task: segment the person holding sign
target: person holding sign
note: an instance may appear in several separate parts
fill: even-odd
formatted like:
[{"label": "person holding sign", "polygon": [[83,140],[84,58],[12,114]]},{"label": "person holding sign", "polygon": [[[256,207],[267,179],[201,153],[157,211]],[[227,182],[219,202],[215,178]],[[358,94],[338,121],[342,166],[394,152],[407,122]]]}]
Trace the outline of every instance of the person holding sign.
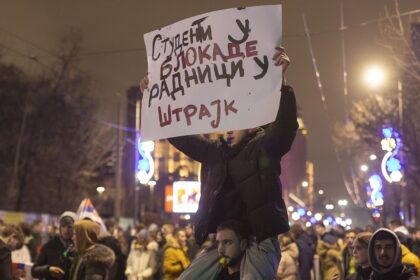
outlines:
[{"label": "person holding sign", "polygon": [[[278,234],[289,231],[287,211],[283,200],[280,179],[280,160],[290,149],[298,129],[296,101],[293,89],[282,83],[280,104],[276,118],[273,122],[263,127],[225,132],[223,137],[214,142],[200,135],[174,137],[168,139],[171,144],[191,158],[202,163],[201,172],[201,196],[195,222],[195,232],[196,242],[200,245],[205,241],[209,233],[216,233],[218,225],[228,220],[236,220],[243,223],[247,226],[250,236],[247,249],[241,260],[240,279],[274,279],[280,259],[280,252],[277,238]],[[215,279],[220,271],[219,256],[215,250],[209,250],[194,261],[188,269],[181,275],[180,279]],[[290,60],[283,47],[276,47],[273,59],[275,66],[283,67],[283,75],[289,64]],[[141,92],[147,88],[149,81],[147,75],[140,83]]]}]

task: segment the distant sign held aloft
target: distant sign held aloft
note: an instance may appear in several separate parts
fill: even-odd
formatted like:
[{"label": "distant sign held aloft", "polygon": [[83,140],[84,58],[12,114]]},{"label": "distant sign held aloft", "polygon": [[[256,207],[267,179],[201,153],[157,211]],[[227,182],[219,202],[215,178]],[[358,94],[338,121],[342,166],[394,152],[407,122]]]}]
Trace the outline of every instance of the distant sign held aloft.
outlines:
[{"label": "distant sign held aloft", "polygon": [[252,128],[272,122],[275,118],[279,104],[282,75],[282,68],[274,66],[272,59],[274,48],[281,43],[281,5],[274,5],[222,10],[189,18],[144,35],[148,58],[149,88],[144,93],[142,103],[141,126],[143,140],[152,140],[177,136],[206,133],[228,130]]}]

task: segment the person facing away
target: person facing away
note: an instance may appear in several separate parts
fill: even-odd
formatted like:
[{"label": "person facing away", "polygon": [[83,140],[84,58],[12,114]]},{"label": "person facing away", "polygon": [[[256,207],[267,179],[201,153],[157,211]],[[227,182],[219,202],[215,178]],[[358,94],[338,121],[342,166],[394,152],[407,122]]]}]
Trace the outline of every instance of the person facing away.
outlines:
[{"label": "person facing away", "polygon": [[73,239],[78,255],[72,265],[68,279],[73,280],[107,280],[110,267],[112,266],[115,260],[115,256],[112,250],[106,246],[97,243],[100,230],[100,225],[90,220],[84,220],[75,221]]},{"label": "person facing away", "polygon": [[339,243],[337,236],[327,231],[324,224],[321,222],[315,223],[315,229],[318,238],[316,248],[316,252],[319,257],[320,263],[320,267],[322,275],[324,280],[341,279],[342,277],[342,248]]},{"label": "person facing away", "polygon": [[[195,216],[195,236],[197,244],[201,245],[207,238],[208,234],[215,233],[218,225],[224,221],[232,219],[239,220],[250,228],[251,235],[255,236],[257,243],[264,242],[268,249],[249,257],[262,259],[273,258],[268,262],[262,262],[263,266],[253,266],[249,263],[244,269],[243,273],[249,274],[250,279],[269,278],[273,279],[276,273],[280,255],[278,247],[277,235],[288,231],[289,227],[286,207],[283,200],[280,179],[280,160],[291,148],[298,127],[296,102],[293,90],[290,86],[283,84],[279,109],[275,120],[270,124],[260,128],[229,131],[225,132],[223,137],[213,141],[199,135],[175,137],[168,139],[171,144],[191,158],[201,163],[201,194],[198,211]],[[277,47],[273,56],[274,66],[283,66],[283,72],[287,67],[290,61],[283,47]],[[147,88],[148,80],[146,76],[141,83],[141,90]],[[197,269],[193,263],[189,268]],[[241,271],[241,278],[246,277]],[[213,261],[209,259],[209,266]]]},{"label": "person facing away", "polygon": [[415,273],[408,269],[402,262],[402,258],[401,245],[399,240],[395,233],[388,229],[384,228],[379,228],[373,235],[368,246],[368,260],[373,272],[370,279],[373,280],[415,280],[420,278],[416,277]]},{"label": "person facing away", "polygon": [[77,217],[75,213],[70,211],[66,211],[59,217],[59,235],[53,237],[42,247],[39,255],[31,270],[32,277],[43,280],[64,279],[65,275],[68,275],[71,264],[71,260],[74,256],[75,251],[72,239],[73,237],[73,227]]},{"label": "person facing away", "polygon": [[11,252],[16,249],[19,245],[23,244],[24,237],[22,232],[18,226],[5,224],[2,229],[0,233],[0,280],[16,280],[20,279],[19,276],[15,276],[12,270],[12,257]]},{"label": "person facing away", "polygon": [[311,270],[313,267],[313,259],[315,252],[315,244],[313,240],[305,230],[300,224],[295,224],[291,226],[290,232],[297,245],[299,253],[298,260],[298,272],[300,280],[311,280]]},{"label": "person facing away", "polygon": [[279,240],[281,251],[281,258],[276,276],[276,280],[294,280],[299,279],[298,276],[299,275],[298,270],[298,258],[300,253],[296,244],[292,239],[291,233],[285,233],[280,235],[279,236]]},{"label": "person facing away", "polygon": [[353,242],[352,247],[352,253],[354,260],[355,268],[355,272],[349,275],[344,279],[348,280],[369,280],[372,272],[372,269],[369,264],[368,257],[368,245],[371,238],[373,234],[369,232],[362,232],[357,234]]},{"label": "person facing away", "polygon": [[353,248],[353,243],[356,236],[356,232],[352,229],[350,229],[345,232],[344,237],[344,242],[345,248],[344,246],[342,254],[343,264],[343,270],[344,278],[345,278],[351,274],[355,273],[355,266],[354,259],[352,254]]},{"label": "person facing away", "polygon": [[190,265],[190,261],[187,254],[187,239],[186,234],[184,229],[175,229],[173,236],[169,235],[166,236],[166,241],[165,248],[163,256],[163,280],[172,280],[177,279],[186,268]]}]

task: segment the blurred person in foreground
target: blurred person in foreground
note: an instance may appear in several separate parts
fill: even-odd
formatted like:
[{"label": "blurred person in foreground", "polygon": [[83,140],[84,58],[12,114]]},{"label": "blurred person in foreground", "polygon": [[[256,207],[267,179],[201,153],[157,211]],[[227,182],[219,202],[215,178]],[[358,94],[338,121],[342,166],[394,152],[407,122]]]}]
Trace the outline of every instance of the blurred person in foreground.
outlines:
[{"label": "blurred person in foreground", "polygon": [[100,225],[90,220],[84,220],[75,221],[73,239],[78,255],[74,261],[70,270],[69,280],[107,280],[110,268],[113,264],[115,260],[115,256],[112,250],[107,246],[97,243],[100,230]]},{"label": "blurred person in foreground", "polygon": [[299,253],[298,260],[298,264],[299,280],[311,280],[311,270],[313,267],[313,260],[315,252],[315,244],[313,240],[305,230],[300,224],[295,224],[291,226],[290,232],[298,248]]},{"label": "blurred person in foreground", "polygon": [[353,248],[352,252],[354,260],[355,266],[356,271],[345,278],[347,280],[369,280],[372,272],[372,269],[369,264],[368,257],[368,245],[371,238],[373,234],[369,232],[362,232],[357,234],[353,242],[352,248]]},{"label": "blurred person in foreground", "polygon": [[16,249],[18,246],[23,244],[23,234],[21,230],[18,226],[12,225],[8,225],[4,225],[0,234],[0,280],[16,280],[21,278],[19,277],[24,277],[24,271],[18,270],[12,272],[12,259],[11,252]]},{"label": "blurred person in foreground", "polygon": [[75,213],[70,211],[66,211],[59,217],[59,234],[53,237],[42,247],[39,255],[31,271],[33,277],[44,280],[65,279],[69,272],[72,260],[75,256],[75,252],[74,245],[72,240],[73,236],[73,227],[77,217]]},{"label": "blurred person in foreground", "polygon": [[384,228],[379,228],[373,235],[368,246],[368,256],[369,264],[373,270],[370,280],[416,280],[418,279],[415,274],[402,263],[402,258],[401,245],[399,240],[395,233],[388,229]]}]

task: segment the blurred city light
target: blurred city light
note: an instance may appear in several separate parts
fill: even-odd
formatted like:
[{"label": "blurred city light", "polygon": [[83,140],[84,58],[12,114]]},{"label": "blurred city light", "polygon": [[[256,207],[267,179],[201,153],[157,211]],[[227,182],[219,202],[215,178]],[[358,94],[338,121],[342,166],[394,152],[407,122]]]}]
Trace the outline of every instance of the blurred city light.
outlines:
[{"label": "blurred city light", "polygon": [[329,210],[333,210],[334,209],[334,205],[330,203],[329,203],[325,205],[325,209]]},{"label": "blurred city light", "polygon": [[290,206],[286,209],[290,212],[293,212],[294,211],[294,207],[292,206]]},{"label": "blurred city light", "polygon": [[338,200],[338,205],[341,206],[347,206],[348,205],[348,201],[345,199],[340,199],[342,200]]},{"label": "blurred city light", "polygon": [[324,194],[324,190],[320,189],[318,192],[319,195],[323,195]]},{"label": "blurred city light", "polygon": [[316,220],[316,221],[320,221],[322,218],[322,214],[318,213],[317,212],[314,216]]},{"label": "blurred city light", "polygon": [[371,154],[369,157],[370,160],[372,161],[377,159],[377,156],[375,154]]},{"label": "blurred city light", "polygon": [[301,216],[300,216],[298,212],[293,212],[291,217],[293,217],[291,218],[295,221],[299,220]]},{"label": "blurred city light", "polygon": [[368,166],[364,164],[360,166],[360,168],[362,172],[366,172],[368,170]]},{"label": "blurred city light", "polygon": [[100,194],[101,194],[105,191],[105,187],[101,186],[100,186],[96,188],[96,191]]},{"label": "blurred city light", "polygon": [[303,181],[301,185],[302,185],[303,188],[307,188],[309,184],[308,183],[307,181]]},{"label": "blurred city light", "polygon": [[367,85],[368,85],[373,88],[377,88],[383,85],[385,78],[385,72],[383,68],[377,65],[373,65],[366,69],[365,73],[364,74],[364,79]]}]

